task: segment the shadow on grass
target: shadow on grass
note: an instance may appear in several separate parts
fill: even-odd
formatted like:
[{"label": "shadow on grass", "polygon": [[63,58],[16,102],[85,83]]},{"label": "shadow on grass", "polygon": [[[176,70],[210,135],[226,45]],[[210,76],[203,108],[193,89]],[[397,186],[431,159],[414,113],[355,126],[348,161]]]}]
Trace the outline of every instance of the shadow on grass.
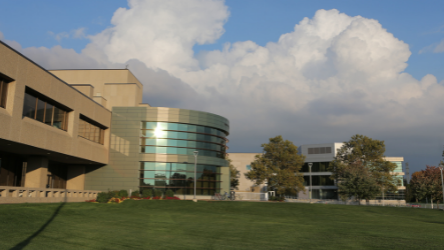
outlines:
[{"label": "shadow on grass", "polygon": [[36,237],[42,232],[45,230],[45,229],[55,218],[66,203],[67,198],[65,192],[65,202],[62,202],[59,206],[54,212],[50,219],[43,225],[42,225],[40,229],[30,236],[25,240],[19,243],[15,246],[10,249],[11,250],[19,250],[24,248]]}]

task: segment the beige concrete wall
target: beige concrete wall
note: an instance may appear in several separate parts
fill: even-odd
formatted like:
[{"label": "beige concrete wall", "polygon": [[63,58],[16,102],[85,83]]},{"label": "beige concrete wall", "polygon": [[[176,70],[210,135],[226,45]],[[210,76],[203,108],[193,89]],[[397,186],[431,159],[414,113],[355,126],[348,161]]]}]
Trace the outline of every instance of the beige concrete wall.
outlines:
[{"label": "beige concrete wall", "polygon": [[94,86],[93,96],[101,96],[108,101],[104,104],[110,111],[114,107],[136,107],[142,102],[143,86],[137,78],[127,69],[109,69],[107,70],[53,70],[50,72],[62,79],[70,84],[81,85],[88,84]]},{"label": "beige concrete wall", "polygon": [[73,189],[82,190],[84,189],[85,177],[85,167],[83,166],[69,166],[67,175],[67,179],[66,188],[69,189]]},{"label": "beige concrete wall", "polygon": [[73,87],[90,98],[93,98],[94,92],[94,87],[91,85],[84,84],[80,85],[70,85]]},{"label": "beige concrete wall", "polygon": [[229,153],[228,158],[232,160],[233,165],[240,173],[238,191],[251,192],[260,192],[260,190],[266,185],[258,185],[260,186],[255,185],[254,181],[252,181],[246,178],[245,175],[248,171],[246,166],[252,164],[250,163],[254,161],[256,155],[261,154],[259,153]]},{"label": "beige concrete wall", "polygon": [[26,175],[25,187],[36,188],[44,188],[46,185],[47,181],[48,167],[47,169],[48,163],[48,159],[47,159],[43,157],[33,157],[29,159],[28,160]]},{"label": "beige concrete wall", "polygon": [[[99,123],[106,127],[110,128],[111,116],[111,112],[104,107],[99,105],[94,101],[67,84],[63,82],[49,72],[40,67],[22,55],[0,42],[0,72],[15,80],[8,85],[8,97],[6,109],[0,108],[0,139],[3,139],[36,147],[42,149],[80,158],[91,161],[104,164],[108,163],[109,145],[109,129],[105,130],[105,145],[91,142],[78,136],[78,131],[79,115],[82,114]],[[68,131],[64,131],[47,125],[38,121],[22,116],[25,91],[26,86],[65,106],[73,110],[69,114],[68,127]]]}]

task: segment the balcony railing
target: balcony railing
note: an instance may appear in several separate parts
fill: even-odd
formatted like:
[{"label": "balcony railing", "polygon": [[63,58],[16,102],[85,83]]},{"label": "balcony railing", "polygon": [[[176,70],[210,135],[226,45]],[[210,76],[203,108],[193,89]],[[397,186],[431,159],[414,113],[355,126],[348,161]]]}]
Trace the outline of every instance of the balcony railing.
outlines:
[{"label": "balcony railing", "polygon": [[96,199],[97,194],[102,191],[84,190],[60,189],[38,188],[19,187],[5,186],[0,186],[0,204],[9,203],[43,203],[66,202],[83,202],[89,200]]}]

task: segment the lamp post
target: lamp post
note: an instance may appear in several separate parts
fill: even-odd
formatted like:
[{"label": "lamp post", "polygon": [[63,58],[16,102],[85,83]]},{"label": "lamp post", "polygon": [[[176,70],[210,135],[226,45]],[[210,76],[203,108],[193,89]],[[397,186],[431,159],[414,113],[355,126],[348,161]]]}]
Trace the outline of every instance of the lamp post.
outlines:
[{"label": "lamp post", "polygon": [[439,168],[441,172],[442,187],[443,193],[443,204],[444,202],[444,187],[443,172],[443,166],[440,166]]},{"label": "lamp post", "polygon": [[195,160],[194,165],[194,197],[193,201],[196,202],[197,202],[196,195],[197,177],[197,163],[198,151],[194,151],[194,156]]},{"label": "lamp post", "polygon": [[310,195],[310,204],[312,201],[312,177],[311,170],[313,163],[308,163],[309,168],[310,180],[309,197]]}]

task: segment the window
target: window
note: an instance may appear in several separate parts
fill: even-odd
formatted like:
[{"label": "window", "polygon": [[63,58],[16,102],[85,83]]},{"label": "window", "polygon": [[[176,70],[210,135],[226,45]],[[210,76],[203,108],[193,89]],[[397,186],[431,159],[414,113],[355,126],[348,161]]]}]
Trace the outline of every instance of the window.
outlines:
[{"label": "window", "polygon": [[251,170],[251,165],[246,165],[246,169],[249,170]]},{"label": "window", "polygon": [[331,152],[331,147],[321,147],[317,148],[308,148],[308,154],[330,154]]},{"label": "window", "polygon": [[86,117],[82,115],[81,115],[79,119],[79,125],[78,136],[82,137],[89,140],[100,144],[104,144],[104,130],[105,128],[97,123]]},{"label": "window", "polygon": [[67,129],[68,112],[67,109],[46,97],[28,88],[25,93],[23,112],[23,116],[31,118],[39,121],[46,124],[66,131]]},{"label": "window", "polygon": [[8,87],[8,83],[12,81],[12,79],[0,73],[0,107],[2,108],[6,108],[7,93]]}]

